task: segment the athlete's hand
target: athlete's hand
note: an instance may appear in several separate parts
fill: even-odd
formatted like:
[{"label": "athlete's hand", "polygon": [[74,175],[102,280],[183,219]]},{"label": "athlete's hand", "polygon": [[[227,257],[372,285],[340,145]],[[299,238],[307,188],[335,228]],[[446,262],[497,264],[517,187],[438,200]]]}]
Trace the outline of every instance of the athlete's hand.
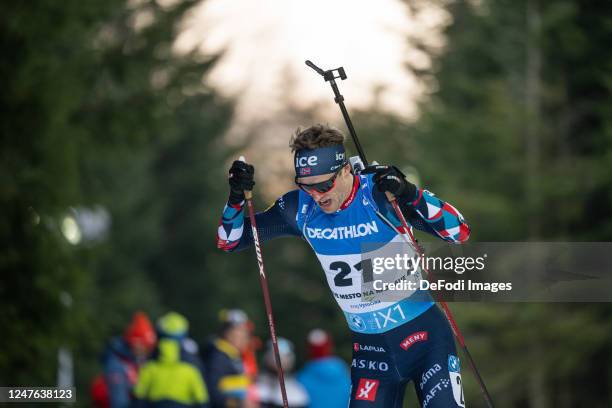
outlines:
[{"label": "athlete's hand", "polygon": [[230,198],[229,199],[230,204],[237,204],[244,200],[244,190],[251,191],[255,185],[254,176],[254,167],[241,160],[237,160],[233,162],[229,172]]},{"label": "athlete's hand", "polygon": [[415,185],[406,180],[405,176],[396,166],[376,165],[370,165],[360,173],[363,174],[374,174],[373,180],[379,191],[392,193],[395,197],[404,197],[412,200],[416,195],[417,189]]}]

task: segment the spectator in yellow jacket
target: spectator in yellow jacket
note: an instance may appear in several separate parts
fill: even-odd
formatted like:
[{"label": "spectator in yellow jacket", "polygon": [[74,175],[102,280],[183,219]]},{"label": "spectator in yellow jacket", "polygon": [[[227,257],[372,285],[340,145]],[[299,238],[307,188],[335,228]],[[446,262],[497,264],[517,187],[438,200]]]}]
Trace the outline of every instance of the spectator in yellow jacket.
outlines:
[{"label": "spectator in yellow jacket", "polygon": [[195,366],[180,360],[180,345],[178,341],[170,338],[159,340],[158,350],[159,349],[158,357],[144,365],[141,369],[139,378],[134,390],[134,394],[139,408],[150,408],[207,407],[208,403],[208,393],[200,372]]}]

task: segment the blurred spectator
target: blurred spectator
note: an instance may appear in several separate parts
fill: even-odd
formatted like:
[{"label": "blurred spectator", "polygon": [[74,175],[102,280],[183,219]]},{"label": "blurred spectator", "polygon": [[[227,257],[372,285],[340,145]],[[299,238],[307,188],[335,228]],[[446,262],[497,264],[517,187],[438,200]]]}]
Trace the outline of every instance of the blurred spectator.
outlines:
[{"label": "blurred spectator", "polygon": [[134,393],[138,408],[170,408],[193,407],[206,407],[208,400],[208,394],[200,371],[195,365],[181,360],[181,345],[179,340],[171,338],[164,338],[159,340],[157,357],[147,363],[142,367]]},{"label": "blurred spectator", "polygon": [[[264,364],[262,372],[257,381],[257,392],[261,408],[270,408],[283,407],[283,402],[274,353],[273,344],[269,340],[264,357]],[[306,390],[295,378],[292,374],[295,362],[295,355],[293,345],[289,340],[279,337],[277,339],[281,362],[284,372],[285,387],[288,401],[288,405],[292,408],[306,407],[309,403],[309,397]]]},{"label": "blurred spectator", "polygon": [[247,347],[242,351],[242,358],[245,374],[249,380],[249,385],[247,389],[247,393],[246,400],[249,406],[256,406],[258,401],[257,392],[255,384],[259,371],[257,360],[256,352],[263,347],[261,339],[254,334],[255,328],[254,323],[249,320],[248,322],[249,336],[249,342]]},{"label": "blurred spectator", "polygon": [[157,321],[157,332],[160,339],[168,338],[176,340],[180,345],[180,360],[195,365],[204,377],[204,368],[199,353],[199,348],[197,344],[193,339],[189,337],[189,321],[182,315],[176,312],[171,311],[161,316]]},{"label": "blurred spectator", "polygon": [[209,391],[211,408],[239,407],[245,404],[248,388],[250,383],[249,378],[246,374],[241,354],[249,347],[251,336],[248,318],[244,311],[237,309],[223,310],[220,313],[221,328],[219,336],[211,341],[205,348],[203,352],[204,364],[206,368],[205,379]]},{"label": "blurred spectator", "polygon": [[310,397],[310,408],[344,408],[348,406],[351,385],[350,376],[350,370],[347,364],[340,358],[333,356],[333,341],[330,335],[326,332],[320,329],[313,329],[308,336],[308,351],[310,360],[297,375],[297,379],[306,389]]},{"label": "blurred spectator", "polygon": [[103,355],[103,374],[95,378],[91,390],[95,406],[106,408],[120,408],[129,407],[132,402],[132,392],[138,378],[139,367],[144,363],[156,344],[156,335],[153,327],[145,312],[136,312],[133,317],[123,336],[118,336],[111,339],[106,348]]}]

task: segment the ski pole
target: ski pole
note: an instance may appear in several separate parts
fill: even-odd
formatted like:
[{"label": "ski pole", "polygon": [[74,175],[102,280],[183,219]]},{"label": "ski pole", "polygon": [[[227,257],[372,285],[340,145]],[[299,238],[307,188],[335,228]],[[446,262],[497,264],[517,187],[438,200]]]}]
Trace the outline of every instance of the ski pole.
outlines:
[{"label": "ski pole", "polygon": [[[284,378],[284,374],[280,357],[273,315],[271,302],[264,265],[261,247],[258,235],[254,207],[252,201],[252,191],[246,190],[244,192],[250,221],[257,261],[259,270],[260,282],[263,294],[267,317],[269,329],[272,341],[275,359],[278,371],[278,377],[280,385],[284,408],[288,408],[288,402]],[[240,156],[239,160],[245,162],[244,156]]]},{"label": "ski pole", "polygon": [[[305,61],[305,63],[323,77],[327,83],[329,81],[335,96],[334,100],[339,106],[359,155],[366,168],[369,164],[357,136],[344,103],[344,98],[340,93],[336,83],[335,79],[339,78],[344,81],[347,77],[343,67],[325,71],[321,69],[309,60]],[[486,402],[489,408],[493,408],[493,404],[492,399],[478,370],[474,361],[467,347],[463,336],[448,306],[444,301],[437,299],[450,325],[455,336],[467,359],[480,387]],[[395,197],[391,193],[387,193],[387,198],[390,202],[396,215],[400,221],[410,240],[411,245],[416,249],[420,256],[424,255],[416,241],[399,206]],[[430,273],[425,269],[428,275]]]},{"label": "ski pole", "polygon": [[[484,398],[489,408],[493,408],[493,404],[492,399],[468,349],[463,336],[446,302],[438,298],[436,300],[442,308],[445,315],[451,326],[452,330],[456,337],[460,346],[468,360],[471,368],[481,389]],[[411,245],[414,247],[420,257],[424,257],[424,253],[418,244],[411,230],[408,226],[407,222],[398,204],[395,196],[391,192],[386,192],[387,198],[392,205],[395,213],[401,223],[404,230],[409,237]],[[430,273],[423,264],[421,267],[429,277]]]},{"label": "ski pole", "polygon": [[[339,106],[345,121],[353,140],[360,157],[366,167],[368,164],[364,151],[358,139],[349,115],[344,103],[344,97],[340,93],[337,85],[335,79],[339,78],[343,80],[347,78],[343,67],[326,71],[319,68],[309,60],[305,60],[305,64],[324,77],[325,81],[330,82],[335,97],[334,100]],[[335,76],[334,70],[338,72],[338,76]]]}]

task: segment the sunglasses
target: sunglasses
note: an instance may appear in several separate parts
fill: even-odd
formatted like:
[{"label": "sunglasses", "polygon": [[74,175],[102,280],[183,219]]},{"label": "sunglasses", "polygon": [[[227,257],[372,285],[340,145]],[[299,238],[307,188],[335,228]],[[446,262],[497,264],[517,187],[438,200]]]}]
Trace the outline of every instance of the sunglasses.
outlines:
[{"label": "sunglasses", "polygon": [[319,193],[325,193],[331,190],[335,187],[335,183],[336,179],[340,172],[345,166],[341,166],[330,179],[321,182],[310,184],[305,184],[297,182],[298,176],[295,177],[295,182],[299,188],[308,193],[315,191]]}]

